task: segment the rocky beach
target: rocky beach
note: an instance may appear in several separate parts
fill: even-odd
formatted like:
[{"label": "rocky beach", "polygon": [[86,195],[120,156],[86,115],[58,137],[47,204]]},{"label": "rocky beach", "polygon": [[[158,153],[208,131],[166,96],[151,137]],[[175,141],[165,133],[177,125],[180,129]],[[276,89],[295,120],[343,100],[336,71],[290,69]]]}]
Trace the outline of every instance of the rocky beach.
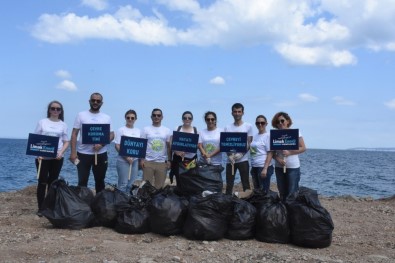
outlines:
[{"label": "rocky beach", "polygon": [[309,262],[332,262],[336,263],[351,262],[395,262],[395,198],[390,198],[375,200],[368,198],[357,198],[352,196],[334,197],[320,197],[321,204],[329,211],[335,226],[331,246],[321,249],[314,249],[299,247],[289,244],[264,243],[254,239],[238,241],[223,239],[216,241],[199,241],[189,240],[181,236],[173,236],[167,237],[151,233],[136,235],[128,235],[117,233],[114,229],[103,227],[86,228],[81,230],[55,229],[45,217],[37,217],[36,209],[35,186],[30,186],[22,190],[0,193],[0,262],[138,262],[142,263],[155,262]]}]

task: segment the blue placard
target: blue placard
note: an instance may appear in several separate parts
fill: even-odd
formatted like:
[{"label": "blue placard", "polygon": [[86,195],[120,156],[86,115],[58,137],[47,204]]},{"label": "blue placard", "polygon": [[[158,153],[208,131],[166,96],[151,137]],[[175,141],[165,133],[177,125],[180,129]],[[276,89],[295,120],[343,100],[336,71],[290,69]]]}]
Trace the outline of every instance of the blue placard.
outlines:
[{"label": "blue placard", "polygon": [[243,153],[247,152],[248,147],[247,140],[247,133],[243,132],[221,132],[220,135],[220,152],[234,152]]},{"label": "blue placard", "polygon": [[55,158],[57,157],[57,153],[59,141],[59,137],[55,136],[52,136],[36,134],[29,133],[29,134],[26,153],[28,155],[40,156],[45,157]]},{"label": "blue placard", "polygon": [[197,153],[197,149],[199,134],[173,131],[172,143],[171,148],[172,151],[179,151],[193,153]]},{"label": "blue placard", "polygon": [[145,158],[147,146],[147,141],[149,140],[142,138],[131,137],[125,136],[121,136],[120,147],[119,155],[121,156],[125,156],[139,158]]},{"label": "blue placard", "polygon": [[278,130],[270,130],[270,149],[273,150],[298,150],[299,148],[299,129],[280,129]]},{"label": "blue placard", "polygon": [[82,124],[82,144],[109,144],[110,142],[110,124]]}]

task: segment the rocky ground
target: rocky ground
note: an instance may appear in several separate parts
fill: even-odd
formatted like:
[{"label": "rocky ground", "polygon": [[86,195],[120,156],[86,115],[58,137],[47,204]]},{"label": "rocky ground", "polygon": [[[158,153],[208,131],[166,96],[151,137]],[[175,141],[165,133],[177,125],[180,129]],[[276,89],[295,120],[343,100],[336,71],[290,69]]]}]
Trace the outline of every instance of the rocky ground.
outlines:
[{"label": "rocky ground", "polygon": [[289,244],[276,244],[260,242],[254,239],[243,241],[235,241],[224,239],[217,241],[192,241],[180,236],[165,237],[151,233],[139,235],[126,235],[120,234],[111,229],[103,227],[88,228],[80,230],[73,230],[55,229],[45,217],[39,217],[35,215],[36,210],[35,187],[31,186],[16,192],[6,192],[0,193],[0,262],[139,262],[143,263],[156,262],[307,262],[395,262],[395,201],[393,197],[384,200],[360,199],[354,197],[320,198],[321,203],[331,214],[335,227],[331,246],[323,249],[311,249],[299,247]]}]

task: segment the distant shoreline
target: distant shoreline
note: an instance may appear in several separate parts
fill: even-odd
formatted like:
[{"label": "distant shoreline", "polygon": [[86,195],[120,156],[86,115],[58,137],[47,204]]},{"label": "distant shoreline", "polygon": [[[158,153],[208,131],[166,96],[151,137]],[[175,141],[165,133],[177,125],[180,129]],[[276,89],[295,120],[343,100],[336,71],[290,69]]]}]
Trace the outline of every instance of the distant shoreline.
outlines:
[{"label": "distant shoreline", "polygon": [[[338,150],[343,151],[347,150],[354,151],[374,151],[391,152],[395,152],[395,147],[355,147],[351,148],[341,149],[336,149],[318,148],[308,148],[308,150]],[[29,138],[7,138],[1,137],[0,140],[26,140]],[[111,142],[111,144],[113,143],[115,142]]]}]

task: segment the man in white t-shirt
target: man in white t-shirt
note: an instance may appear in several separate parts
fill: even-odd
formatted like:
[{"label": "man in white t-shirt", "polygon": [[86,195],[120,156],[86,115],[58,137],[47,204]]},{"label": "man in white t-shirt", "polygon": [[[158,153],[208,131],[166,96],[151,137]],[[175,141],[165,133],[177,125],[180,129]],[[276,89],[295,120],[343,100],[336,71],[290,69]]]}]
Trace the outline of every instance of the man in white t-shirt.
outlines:
[{"label": "man in white t-shirt", "polygon": [[[93,93],[90,97],[89,104],[91,105],[89,110],[78,113],[74,123],[71,138],[71,148],[70,161],[76,164],[78,173],[78,185],[81,186],[87,187],[91,168],[92,170],[95,181],[95,186],[96,194],[105,188],[105,177],[108,166],[107,146],[104,144],[82,144],[82,135],[80,135],[78,142],[77,139],[83,124],[110,124],[110,136],[109,141],[111,142],[114,138],[114,132],[111,127],[111,117],[99,111],[103,103],[103,96],[99,93]],[[95,165],[95,154],[97,154],[97,162]]]},{"label": "man in white t-shirt", "polygon": [[141,159],[140,164],[143,170],[143,180],[149,181],[155,188],[159,189],[163,187],[165,183],[167,172],[171,165],[170,160],[171,153],[170,140],[172,133],[170,129],[166,127],[161,125],[163,118],[163,114],[161,109],[156,108],[152,110],[151,118],[152,120],[152,125],[146,127],[142,130],[141,137],[147,139],[147,148],[146,155],[145,159]]},{"label": "man in white t-shirt", "polygon": [[[250,189],[249,176],[249,146],[252,140],[253,134],[252,124],[243,121],[242,117],[244,114],[244,106],[240,103],[235,103],[232,107],[232,115],[234,119],[234,122],[226,126],[224,130],[226,132],[242,132],[247,133],[247,142],[248,148],[245,153],[227,153],[228,159],[226,166],[226,194],[232,194],[233,190],[234,183],[236,171],[238,170],[240,175],[243,191]],[[232,163],[234,167],[232,169]]]}]

